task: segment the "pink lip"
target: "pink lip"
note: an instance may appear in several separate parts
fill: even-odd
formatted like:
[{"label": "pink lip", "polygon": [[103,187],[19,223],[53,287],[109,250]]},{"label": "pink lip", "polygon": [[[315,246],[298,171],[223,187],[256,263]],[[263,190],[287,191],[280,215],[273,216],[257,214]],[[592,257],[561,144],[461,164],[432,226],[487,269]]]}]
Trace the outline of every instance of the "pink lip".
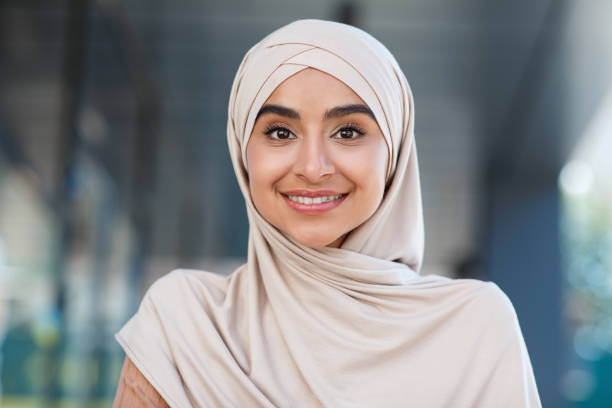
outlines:
[{"label": "pink lip", "polygon": [[344,194],[339,198],[335,200],[317,204],[304,204],[290,200],[286,195],[287,194],[300,196],[315,197],[334,195],[342,194],[327,190],[321,190],[314,192],[306,192],[310,194],[304,194],[304,190],[298,191],[296,190],[281,194],[288,205],[295,210],[302,213],[311,215],[324,213],[337,207],[341,204],[348,195],[349,194]]}]

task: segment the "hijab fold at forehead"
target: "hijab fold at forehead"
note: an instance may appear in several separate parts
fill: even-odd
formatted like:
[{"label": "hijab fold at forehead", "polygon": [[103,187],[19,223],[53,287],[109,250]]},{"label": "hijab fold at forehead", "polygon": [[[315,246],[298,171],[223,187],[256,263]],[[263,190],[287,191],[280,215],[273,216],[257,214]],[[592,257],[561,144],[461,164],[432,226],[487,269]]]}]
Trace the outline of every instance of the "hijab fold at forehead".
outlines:
[{"label": "hijab fold at forehead", "polygon": [[[424,237],[418,162],[414,137],[414,112],[412,95],[407,81],[395,59],[383,45],[362,30],[342,24],[318,20],[299,20],[271,33],[247,52],[237,72],[231,92],[228,111],[228,140],[235,170],[249,213],[256,212],[248,189],[248,165],[246,159],[246,148],[259,110],[274,90],[286,79],[306,68],[314,68],[333,76],[354,90],[373,112],[385,139],[389,157],[386,175],[387,190],[381,206],[371,218],[349,234],[341,249],[405,264],[414,272],[418,272],[423,257]],[[268,222],[258,215],[252,214],[250,228],[262,228],[269,242],[271,238],[263,224]],[[310,251],[287,236],[283,245],[297,245],[302,253]],[[324,247],[321,252],[330,252]]]}]

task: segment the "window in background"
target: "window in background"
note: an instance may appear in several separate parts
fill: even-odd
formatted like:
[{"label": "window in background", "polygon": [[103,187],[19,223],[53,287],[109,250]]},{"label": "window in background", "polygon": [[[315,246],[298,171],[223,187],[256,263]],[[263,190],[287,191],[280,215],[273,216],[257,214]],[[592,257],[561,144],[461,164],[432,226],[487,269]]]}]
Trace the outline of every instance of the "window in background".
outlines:
[{"label": "window in background", "polygon": [[563,377],[561,387],[563,395],[577,407],[593,407],[612,406],[612,388],[610,384],[612,377],[612,90],[610,90],[574,151],[571,158],[562,169],[559,179],[562,200],[561,227],[563,250],[563,263],[566,276],[565,306],[564,315],[567,323],[569,340],[573,348],[570,360],[570,369]]}]

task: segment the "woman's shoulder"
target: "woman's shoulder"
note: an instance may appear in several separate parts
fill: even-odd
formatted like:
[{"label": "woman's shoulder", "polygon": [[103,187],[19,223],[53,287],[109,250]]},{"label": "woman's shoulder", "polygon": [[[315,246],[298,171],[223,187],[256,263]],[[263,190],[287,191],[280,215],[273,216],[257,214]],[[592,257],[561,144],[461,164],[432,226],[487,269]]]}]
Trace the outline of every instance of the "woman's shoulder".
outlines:
[{"label": "woman's shoulder", "polygon": [[472,278],[456,278],[433,274],[428,274],[420,277],[416,284],[417,285],[437,290],[445,290],[466,295],[483,302],[490,302],[502,308],[506,308],[512,305],[508,296],[495,282]]},{"label": "woman's shoulder", "polygon": [[170,298],[180,298],[193,295],[206,298],[214,302],[219,302],[223,300],[226,295],[231,282],[238,270],[232,274],[228,275],[222,275],[203,270],[189,269],[184,269],[175,269],[156,279],[150,286],[146,292],[143,300],[148,299],[156,302],[168,300]]},{"label": "woman's shoulder", "polygon": [[497,339],[504,338],[507,340],[520,338],[522,336],[516,312],[513,304],[508,295],[494,282],[475,279],[456,279],[457,288],[462,287],[463,291],[463,299],[460,316],[472,326],[485,338],[487,337],[486,333],[490,333],[492,337]]},{"label": "woman's shoulder", "polygon": [[517,318],[515,309],[509,297],[495,282],[469,278],[453,278],[437,275],[425,275],[418,285],[422,288],[431,292],[428,297],[433,298],[435,302],[445,307],[451,305],[455,311],[464,311],[460,315],[487,320],[494,317],[501,323],[515,322]]},{"label": "woman's shoulder", "polygon": [[179,268],[178,269],[174,269],[167,273],[155,279],[151,285],[152,289],[160,286],[164,287],[183,284],[187,283],[192,284],[198,282],[204,284],[214,284],[215,286],[224,287],[229,276],[217,274],[213,272],[203,270]]},{"label": "woman's shoulder", "polygon": [[515,309],[509,297],[495,282],[489,281],[483,281],[475,279],[469,279],[474,287],[474,301],[484,308],[488,312],[494,313],[498,317],[504,317],[510,320],[516,320],[516,314]]},{"label": "woman's shoulder", "polygon": [[503,319],[506,321],[512,321],[516,320],[516,314],[515,309],[509,297],[495,282],[476,279],[456,279],[460,284],[464,284],[470,288],[470,299],[475,307],[482,311],[483,315],[494,316],[498,319]]}]

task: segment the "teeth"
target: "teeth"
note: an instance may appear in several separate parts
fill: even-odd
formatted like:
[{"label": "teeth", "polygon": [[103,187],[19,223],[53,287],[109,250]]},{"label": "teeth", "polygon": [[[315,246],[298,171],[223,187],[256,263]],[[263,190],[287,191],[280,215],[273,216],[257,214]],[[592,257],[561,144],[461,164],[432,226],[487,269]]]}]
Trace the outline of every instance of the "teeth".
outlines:
[{"label": "teeth", "polygon": [[290,200],[304,204],[310,205],[313,204],[320,204],[325,202],[332,201],[338,199],[342,197],[341,193],[340,195],[329,196],[325,196],[312,198],[308,197],[298,196],[287,195],[287,196]]}]

